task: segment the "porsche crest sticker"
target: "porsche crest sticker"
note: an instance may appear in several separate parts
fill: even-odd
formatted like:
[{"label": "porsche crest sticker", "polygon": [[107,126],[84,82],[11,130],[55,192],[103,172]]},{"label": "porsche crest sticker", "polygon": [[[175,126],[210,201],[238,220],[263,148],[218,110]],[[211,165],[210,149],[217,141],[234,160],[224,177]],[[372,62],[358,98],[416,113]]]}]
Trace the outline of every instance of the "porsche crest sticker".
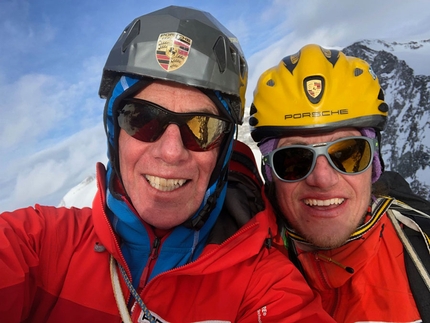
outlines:
[{"label": "porsche crest sticker", "polygon": [[324,90],[324,79],[320,76],[313,76],[305,78],[304,83],[304,90],[309,101],[313,103],[317,103],[321,100]]},{"label": "porsche crest sticker", "polygon": [[158,64],[165,70],[169,72],[176,70],[183,66],[187,60],[191,47],[192,40],[189,38],[179,33],[175,32],[166,33],[160,34],[157,41],[156,56]]},{"label": "porsche crest sticker", "polygon": [[321,92],[322,88],[322,84],[321,80],[310,80],[306,82],[307,91],[309,95],[313,98],[316,98]]}]

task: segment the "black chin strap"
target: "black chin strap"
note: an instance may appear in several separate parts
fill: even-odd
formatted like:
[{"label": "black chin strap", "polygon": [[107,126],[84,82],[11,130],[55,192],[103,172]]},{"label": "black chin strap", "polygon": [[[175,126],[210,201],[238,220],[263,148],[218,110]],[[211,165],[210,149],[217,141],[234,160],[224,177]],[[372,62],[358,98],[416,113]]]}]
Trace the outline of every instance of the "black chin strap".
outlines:
[{"label": "black chin strap", "polygon": [[[234,135],[237,131],[237,125],[235,121],[227,110],[227,108],[216,94],[211,90],[199,89],[216,104],[221,116],[228,118],[232,123],[236,129],[232,128],[230,132],[225,135],[221,144],[215,167],[211,175],[208,188],[216,182],[215,192],[207,199],[206,203],[196,216],[184,222],[183,225],[187,228],[199,231],[204,225],[217,205],[218,199],[225,185],[227,185],[228,165],[230,158],[228,155],[230,146],[233,143]],[[224,102],[224,103],[230,107],[231,102],[225,98],[221,98]],[[232,146],[230,156],[233,154],[233,146]],[[228,159],[226,164],[227,157]]]},{"label": "black chin strap", "polygon": [[183,225],[184,227],[198,231],[202,228],[210,216],[212,211],[214,210],[217,204],[220,195],[223,189],[227,182],[226,178],[228,170],[228,165],[221,171],[220,177],[215,190],[213,194],[209,196],[205,204],[196,216],[184,222]]}]

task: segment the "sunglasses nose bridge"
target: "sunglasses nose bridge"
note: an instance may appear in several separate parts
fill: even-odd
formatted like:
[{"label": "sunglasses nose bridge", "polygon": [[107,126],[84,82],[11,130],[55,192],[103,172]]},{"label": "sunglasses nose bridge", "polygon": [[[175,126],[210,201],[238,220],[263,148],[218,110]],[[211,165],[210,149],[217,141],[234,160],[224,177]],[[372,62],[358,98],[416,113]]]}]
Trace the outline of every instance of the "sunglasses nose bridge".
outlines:
[{"label": "sunglasses nose bridge", "polygon": [[175,125],[178,129],[179,133],[182,134],[183,129],[182,131],[183,126],[187,123],[180,116],[170,115],[169,116],[165,116],[160,123],[160,128],[158,132],[158,137],[157,139],[161,137],[165,132],[170,125]]},{"label": "sunglasses nose bridge", "polygon": [[325,156],[328,161],[330,161],[330,155],[329,157],[328,151],[329,145],[326,143],[320,143],[318,144],[312,145],[312,147],[310,147],[313,152],[314,156],[314,160],[316,161],[319,156]]},{"label": "sunglasses nose bridge", "polygon": [[329,154],[328,149],[329,149],[331,145],[327,143],[318,143],[320,144],[311,145],[313,146],[309,148],[313,151],[313,158],[312,165],[308,174],[308,175],[312,173],[317,165],[318,159],[320,156],[324,156],[326,160],[326,161],[332,168],[337,169],[337,168]]},{"label": "sunglasses nose bridge", "polygon": [[187,137],[184,135],[184,131],[183,127],[175,122],[166,122],[163,127],[163,129],[156,140],[162,149],[164,158],[167,160],[169,157],[173,161],[183,157],[183,151],[189,150]]}]

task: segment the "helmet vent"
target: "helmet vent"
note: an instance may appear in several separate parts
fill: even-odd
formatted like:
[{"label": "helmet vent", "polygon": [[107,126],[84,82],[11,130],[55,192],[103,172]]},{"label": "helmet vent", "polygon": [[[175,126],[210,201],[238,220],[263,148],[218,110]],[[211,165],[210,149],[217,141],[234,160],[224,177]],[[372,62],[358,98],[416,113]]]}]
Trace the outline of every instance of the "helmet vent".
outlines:
[{"label": "helmet vent", "polygon": [[363,74],[363,70],[359,68],[355,68],[354,71],[354,76],[357,77],[362,74]]},{"label": "helmet vent", "polygon": [[387,113],[389,109],[387,104],[384,102],[385,103],[381,103],[378,108],[378,110],[385,113],[386,111]]},{"label": "helmet vent", "polygon": [[258,112],[257,111],[257,110],[254,104],[251,104],[250,111],[250,115],[252,115]]},{"label": "helmet vent", "polygon": [[326,58],[332,65],[334,67],[336,64],[340,56],[340,51],[336,50],[330,50],[319,47]]},{"label": "helmet vent", "polygon": [[254,117],[250,117],[249,120],[249,125],[253,127],[257,126],[258,124],[258,119],[257,119]]},{"label": "helmet vent", "polygon": [[271,79],[267,81],[266,84],[268,86],[272,87],[276,84],[275,83],[273,79]]},{"label": "helmet vent", "polygon": [[[222,74],[226,69],[227,62],[226,51],[226,47],[225,40],[221,35],[217,40],[213,48],[213,50],[217,59],[219,69]],[[236,56],[232,54],[233,58]]]},{"label": "helmet vent", "polygon": [[384,93],[382,89],[383,88],[381,88],[378,95],[378,100],[384,101]]},{"label": "helmet vent", "polygon": [[283,62],[285,67],[289,70],[292,75],[293,73],[293,71],[297,65],[298,62],[300,57],[300,50],[299,52],[293,55],[287,56],[282,59],[282,63]]},{"label": "helmet vent", "polygon": [[128,32],[128,30],[129,29],[124,30],[124,33],[129,33],[128,34],[122,45],[121,50],[122,48],[122,52],[125,52],[130,44],[134,39],[135,37],[139,35],[140,31],[140,20],[136,20]]},{"label": "helmet vent", "polygon": [[247,74],[247,65],[245,60],[244,57],[240,56],[239,58],[240,64],[239,69],[240,67],[240,74],[242,78],[245,78]]}]

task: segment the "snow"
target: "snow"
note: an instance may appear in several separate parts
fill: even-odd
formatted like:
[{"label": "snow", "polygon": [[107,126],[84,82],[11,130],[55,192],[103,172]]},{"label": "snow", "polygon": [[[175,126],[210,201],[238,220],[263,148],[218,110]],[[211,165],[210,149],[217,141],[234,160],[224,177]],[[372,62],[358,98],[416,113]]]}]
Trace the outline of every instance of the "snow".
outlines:
[{"label": "snow", "polygon": [[365,41],[366,45],[371,48],[378,51],[383,50],[391,53],[395,55],[398,59],[403,60],[413,69],[415,75],[430,75],[430,64],[428,63],[430,55],[430,39],[426,40],[415,41],[405,42],[387,42],[379,40],[371,40]]},{"label": "snow", "polygon": [[89,176],[76,186],[69,191],[63,198],[58,207],[67,207],[69,208],[73,206],[78,208],[89,207],[92,205],[92,202],[97,189],[96,180],[94,175]]}]

